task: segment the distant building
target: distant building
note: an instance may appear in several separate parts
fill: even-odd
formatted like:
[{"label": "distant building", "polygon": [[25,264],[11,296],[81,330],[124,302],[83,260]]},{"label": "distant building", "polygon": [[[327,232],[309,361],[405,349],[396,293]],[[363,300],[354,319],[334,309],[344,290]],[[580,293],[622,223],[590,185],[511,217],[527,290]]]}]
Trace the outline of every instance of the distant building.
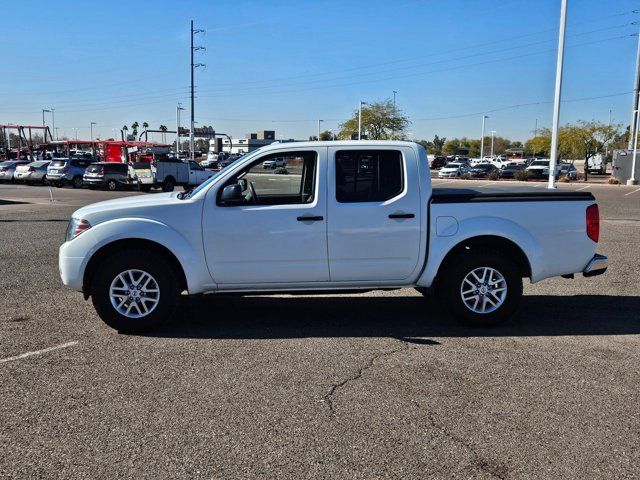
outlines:
[{"label": "distant building", "polygon": [[[255,133],[249,133],[245,134],[245,138],[232,138],[232,144],[228,138],[222,138],[222,151],[234,154],[242,154],[251,152],[262,147],[276,142],[275,131],[266,130],[262,130]],[[295,140],[290,139],[288,140],[278,140],[281,142],[291,142]]]}]

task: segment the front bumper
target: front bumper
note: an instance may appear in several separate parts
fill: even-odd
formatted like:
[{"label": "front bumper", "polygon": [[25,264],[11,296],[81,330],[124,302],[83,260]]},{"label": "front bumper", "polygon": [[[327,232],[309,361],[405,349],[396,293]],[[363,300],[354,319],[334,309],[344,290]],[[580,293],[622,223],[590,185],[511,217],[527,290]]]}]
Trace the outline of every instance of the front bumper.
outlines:
[{"label": "front bumper", "polygon": [[608,257],[598,254],[594,254],[593,258],[589,262],[583,271],[583,275],[586,277],[590,277],[600,275],[606,271],[608,267]]}]

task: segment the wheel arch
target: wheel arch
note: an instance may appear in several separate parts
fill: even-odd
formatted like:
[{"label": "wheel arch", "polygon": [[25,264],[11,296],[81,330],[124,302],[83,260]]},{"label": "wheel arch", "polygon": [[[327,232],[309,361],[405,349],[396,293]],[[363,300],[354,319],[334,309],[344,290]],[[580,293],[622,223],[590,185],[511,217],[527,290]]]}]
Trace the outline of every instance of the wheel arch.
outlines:
[{"label": "wheel arch", "polygon": [[171,250],[157,242],[151,240],[139,238],[127,238],[113,241],[104,245],[94,252],[90,258],[84,270],[82,291],[86,300],[91,294],[91,284],[96,271],[100,265],[115,253],[128,249],[142,248],[146,251],[154,251],[159,253],[168,260],[178,279],[181,290],[188,290],[188,284],[184,270],[180,262]]}]

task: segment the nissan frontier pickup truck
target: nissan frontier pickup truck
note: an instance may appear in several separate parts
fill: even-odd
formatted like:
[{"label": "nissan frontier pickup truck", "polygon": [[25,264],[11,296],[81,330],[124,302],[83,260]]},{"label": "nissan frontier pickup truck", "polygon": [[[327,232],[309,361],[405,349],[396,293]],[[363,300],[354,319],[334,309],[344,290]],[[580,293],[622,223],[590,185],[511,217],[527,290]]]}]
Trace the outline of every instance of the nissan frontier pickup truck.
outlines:
[{"label": "nissan frontier pickup truck", "polygon": [[[534,283],[553,276],[598,275],[607,269],[607,258],[596,253],[599,230],[599,209],[591,192],[547,191],[490,192],[468,189],[432,189],[427,158],[423,147],[408,141],[360,141],[275,143],[248,154],[191,191],[134,196],[87,205],[73,213],[59,256],[59,268],[63,283],[89,297],[102,320],[119,331],[143,331],[157,326],[170,319],[179,306],[180,295],[235,292],[258,293],[361,291],[413,287],[425,295],[434,293],[441,308],[462,322],[477,326],[495,325],[511,318],[521,302],[524,277]],[[287,174],[263,168],[265,161],[284,158]]]}]

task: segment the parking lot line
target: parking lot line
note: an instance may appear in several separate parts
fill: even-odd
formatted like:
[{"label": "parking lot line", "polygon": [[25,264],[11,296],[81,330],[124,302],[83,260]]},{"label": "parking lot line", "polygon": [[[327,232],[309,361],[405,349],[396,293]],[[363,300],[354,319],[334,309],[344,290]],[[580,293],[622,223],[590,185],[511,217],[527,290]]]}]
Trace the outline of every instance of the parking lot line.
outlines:
[{"label": "parking lot line", "polygon": [[50,352],[56,350],[66,348],[77,345],[80,342],[76,341],[73,341],[36,351],[28,352],[16,356],[0,359],[0,363],[4,363],[25,358],[32,356],[39,355]]},{"label": "parking lot line", "polygon": [[590,187],[592,185],[589,185],[582,187],[576,190],[577,191],[585,190],[586,189]]},{"label": "parking lot line", "polygon": [[497,182],[491,182],[481,185],[479,185],[478,188],[480,188],[490,186],[495,184]]},{"label": "parking lot line", "polygon": [[637,192],[640,191],[640,188],[637,189],[625,194],[625,196],[627,196]]}]

